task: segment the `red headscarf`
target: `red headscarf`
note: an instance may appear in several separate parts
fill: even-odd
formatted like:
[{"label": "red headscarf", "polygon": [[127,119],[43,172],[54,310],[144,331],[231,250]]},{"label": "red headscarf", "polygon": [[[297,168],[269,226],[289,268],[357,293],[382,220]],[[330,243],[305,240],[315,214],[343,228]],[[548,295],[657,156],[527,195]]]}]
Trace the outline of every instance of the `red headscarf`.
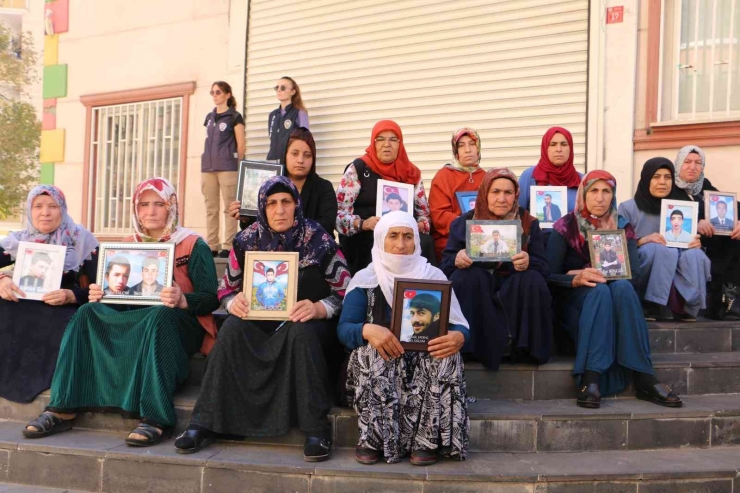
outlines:
[{"label": "red headscarf", "polygon": [[[421,179],[421,171],[409,160],[404,146],[402,133],[399,125],[390,120],[381,120],[374,125],[372,132],[370,146],[366,150],[366,154],[361,157],[365,164],[384,179],[404,183],[415,185],[419,183]],[[394,132],[399,140],[399,150],[396,160],[387,164],[380,161],[375,148],[375,139],[380,133],[389,130]]]},{"label": "red headscarf", "polygon": [[[574,158],[573,139],[571,133],[567,130],[561,127],[552,127],[547,131],[543,137],[541,145],[541,157],[538,164],[533,171],[533,177],[538,185],[548,186],[565,186],[569,188],[577,188],[580,184],[581,180],[577,171],[574,166]],[[561,166],[556,166],[549,160],[548,153],[550,142],[556,133],[564,135],[569,144],[570,154],[567,161]]]}]

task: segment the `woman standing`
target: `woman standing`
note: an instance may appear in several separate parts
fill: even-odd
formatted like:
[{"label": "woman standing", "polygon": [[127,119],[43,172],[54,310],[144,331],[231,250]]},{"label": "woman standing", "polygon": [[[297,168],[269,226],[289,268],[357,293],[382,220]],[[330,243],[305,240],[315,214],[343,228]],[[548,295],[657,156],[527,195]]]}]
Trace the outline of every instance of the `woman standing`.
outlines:
[{"label": "woman standing", "polygon": [[423,466],[434,464],[440,455],[465,460],[469,441],[469,430],[463,362],[459,352],[468,336],[468,326],[453,290],[451,300],[448,334],[429,340],[427,352],[405,352],[397,339],[389,329],[394,283],[397,278],[409,278],[421,280],[445,280],[445,275],[421,256],[418,226],[408,213],[397,211],[384,215],[375,226],[371,264],[356,274],[348,288],[338,328],[340,341],[352,351],[348,367],[347,388],[348,398],[358,415],[359,437],[355,459],[362,464],[373,464],[383,456],[388,463],[399,462],[404,455],[411,454],[411,464]]},{"label": "woman standing", "polygon": [[[207,133],[204,152],[201,159],[201,188],[205,200],[206,210],[207,241],[214,257],[227,258],[238,225],[228,215],[229,204],[236,198],[238,177],[238,163],[245,155],[245,134],[243,117],[236,109],[236,102],[230,85],[223,81],[217,81],[212,86],[210,93],[216,106],[206,117],[204,123]],[[225,236],[223,243],[220,240],[219,194],[223,205]]]},{"label": "woman standing", "polygon": [[336,194],[338,209],[336,224],[340,237],[340,241],[350,269],[353,274],[366,267],[372,261],[373,231],[379,219],[376,215],[377,181],[381,179],[414,185],[414,209],[413,213],[421,239],[422,254],[432,263],[436,263],[433,241],[429,234],[430,230],[429,207],[421,178],[421,172],[408,158],[404,145],[401,129],[394,121],[386,120],[377,122],[372,131],[371,140],[364,156],[354,160],[345,170]]},{"label": "woman standing", "polygon": [[36,396],[50,387],[65,327],[80,306],[87,302],[89,284],[96,281],[98,242],[90,232],[80,225],[76,224],[68,214],[65,196],[59,188],[48,185],[39,185],[29,192],[26,204],[27,227],[23,230],[12,234],[0,241],[0,268],[14,264],[17,259],[20,241],[66,246],[63,275],[60,289],[45,294],[41,301],[20,301],[26,296],[23,290],[14,284],[11,277],[0,273],[0,369],[0,397],[16,402],[27,403],[33,401]]},{"label": "woman standing", "polygon": [[216,326],[211,314],[218,306],[215,266],[207,246],[197,234],[178,225],[178,200],[173,186],[164,178],[154,178],[140,183],[136,188],[132,202],[132,222],[136,233],[126,241],[175,243],[174,278],[172,287],[162,289],[160,295],[163,305],[148,307],[102,304],[98,302],[105,296],[101,284],[90,285],[89,303],[80,308],[70,322],[65,332],[51,389],[51,400],[45,412],[22,431],[26,438],[40,438],[70,429],[77,413],[100,408],[116,410],[123,415],[141,419],[140,425],[126,438],[127,445],[139,447],[153,445],[170,436],[176,420],[173,398],[176,388],[187,378],[189,371],[189,356],[199,349],[206,355],[215,344]]},{"label": "woman standing", "polygon": [[[180,453],[193,453],[212,443],[218,434],[246,436],[274,436],[288,433],[295,415],[298,425],[305,434],[304,460],[314,462],[328,459],[331,449],[331,426],[327,418],[330,407],[328,360],[340,352],[335,327],[331,320],[339,311],[350,277],[342,255],[333,239],[315,221],[304,219],[297,189],[287,177],[272,177],[260,187],[258,220],[237,236],[219,292],[221,302],[230,315],[221,327],[217,344],[212,352],[188,428],[174,443]],[[299,252],[297,301],[290,314],[290,321],[245,321],[250,305],[243,293],[245,251]]]},{"label": "woman standing", "polygon": [[[549,274],[539,222],[517,203],[519,188],[515,174],[506,168],[495,168],[485,173],[477,195],[475,209],[452,221],[449,238],[443,254],[441,268],[452,282],[461,302],[463,313],[470,324],[471,337],[463,352],[471,352],[489,369],[497,370],[503,357],[508,356],[513,362],[532,361],[542,365],[550,358],[552,331],[551,297],[546,280]],[[519,220],[522,226],[522,251],[511,257],[512,262],[472,262],[466,252],[466,224],[467,220]]]},{"label": "woman standing", "polygon": [[481,158],[481,141],[477,132],[470,128],[464,127],[453,133],[451,140],[454,162],[446,165],[438,171],[431,183],[429,202],[433,227],[432,234],[434,240],[436,257],[440,258],[446,245],[452,222],[462,214],[455,192],[478,190],[485,173],[479,166]]},{"label": "woman standing", "polygon": [[640,283],[640,270],[632,268],[632,280],[607,281],[601,272],[591,267],[587,236],[589,231],[624,229],[627,242],[627,249],[631,265],[637,266],[639,262],[634,230],[627,219],[616,213],[616,180],[608,172],[597,170],[587,174],[578,190],[576,209],[556,222],[549,240],[547,252],[558,320],[576,344],[577,352],[573,370],[579,389],[577,405],[586,408],[599,408],[601,394],[614,394],[626,387],[627,372],[633,371],[637,398],[668,407],[680,407],[682,403],[669,387],[656,379],[651,360],[648,331],[635,288]]},{"label": "woman standing", "polygon": [[267,160],[279,160],[284,158],[288,139],[293,128],[297,127],[309,128],[309,121],[306,108],[303,103],[299,86],[292,78],[285,76],[278,80],[274,88],[280,106],[268,115],[268,126],[270,145]]}]

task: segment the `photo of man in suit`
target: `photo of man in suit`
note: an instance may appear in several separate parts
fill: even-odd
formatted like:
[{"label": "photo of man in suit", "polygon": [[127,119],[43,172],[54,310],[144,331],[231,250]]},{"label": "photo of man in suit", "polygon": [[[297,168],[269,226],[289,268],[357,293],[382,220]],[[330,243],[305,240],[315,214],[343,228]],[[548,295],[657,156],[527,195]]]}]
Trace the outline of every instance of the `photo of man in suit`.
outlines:
[{"label": "photo of man in suit", "polygon": [[160,294],[164,286],[158,283],[157,279],[159,272],[159,262],[156,258],[148,257],[142,261],[141,275],[142,281],[130,288],[129,293],[130,295],[139,296],[152,296]]},{"label": "photo of man in suit", "polygon": [[716,208],[717,216],[710,219],[710,223],[716,230],[723,231],[732,231],[734,227],[734,221],[732,218],[728,218],[727,215],[728,207],[726,202],[720,199],[716,204]]},{"label": "photo of man in suit", "polygon": [[562,215],[560,209],[558,205],[552,203],[552,198],[551,194],[545,194],[544,198],[545,204],[543,208],[544,218],[544,222],[554,222],[560,219]]}]

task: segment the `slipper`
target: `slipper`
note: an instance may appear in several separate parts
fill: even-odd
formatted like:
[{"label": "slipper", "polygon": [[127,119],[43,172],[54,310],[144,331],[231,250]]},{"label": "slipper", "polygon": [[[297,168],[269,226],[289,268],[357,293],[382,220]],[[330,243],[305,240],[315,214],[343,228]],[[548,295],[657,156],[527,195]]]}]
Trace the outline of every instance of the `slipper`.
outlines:
[{"label": "slipper", "polygon": [[[27,438],[41,438],[72,429],[72,424],[75,418],[65,420],[56,416],[52,413],[48,411],[45,411],[37,418],[29,423],[23,431],[23,436]],[[30,430],[29,431],[28,426],[32,426],[37,429],[36,431]]]},{"label": "slipper", "polygon": [[131,438],[126,437],[125,442],[128,446],[138,447],[146,447],[155,445],[172,436],[172,427],[163,427],[161,428],[144,422],[140,422],[136,429],[131,432],[146,437],[144,440]]}]

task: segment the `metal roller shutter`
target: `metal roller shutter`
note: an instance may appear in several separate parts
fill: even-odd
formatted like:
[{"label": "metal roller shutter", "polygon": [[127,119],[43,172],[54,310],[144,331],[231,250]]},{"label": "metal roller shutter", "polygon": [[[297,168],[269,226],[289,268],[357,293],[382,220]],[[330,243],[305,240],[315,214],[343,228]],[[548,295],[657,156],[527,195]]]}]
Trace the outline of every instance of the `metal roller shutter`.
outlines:
[{"label": "metal roller shutter", "polygon": [[410,159],[422,169],[427,190],[436,171],[451,159],[450,136],[461,125],[478,129],[483,145],[483,167],[509,166],[518,173],[537,162],[542,134],[552,125],[563,125],[574,133],[576,166],[582,170],[585,162],[588,29],[588,0],[420,0],[364,1],[308,0],[285,2],[250,0],[246,86],[247,157],[262,160],[268,152],[267,116],[277,105],[273,87],[281,75],[289,75],[299,83],[317,145],[318,172],[336,185],[346,164],[364,153],[375,121],[391,118],[400,124]]}]

